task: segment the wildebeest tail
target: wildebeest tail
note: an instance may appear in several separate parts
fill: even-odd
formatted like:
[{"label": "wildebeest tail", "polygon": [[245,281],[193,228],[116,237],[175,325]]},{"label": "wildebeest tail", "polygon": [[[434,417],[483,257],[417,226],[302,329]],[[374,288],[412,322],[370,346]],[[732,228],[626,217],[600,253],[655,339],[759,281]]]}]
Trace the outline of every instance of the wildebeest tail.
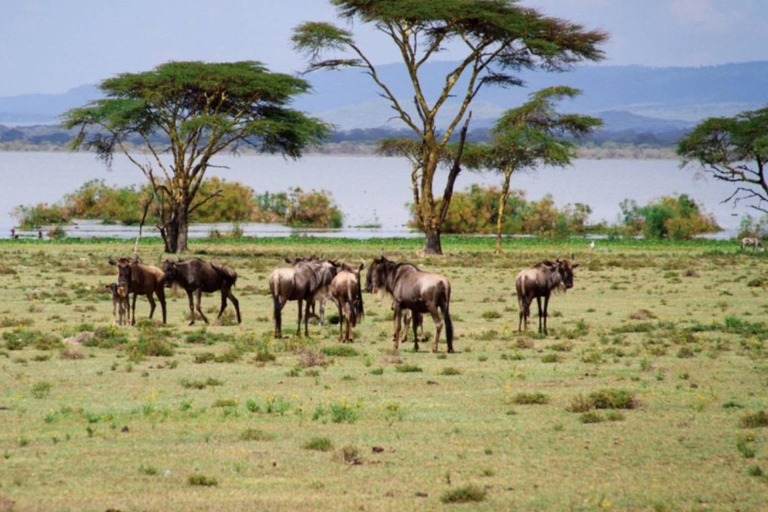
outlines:
[{"label": "wildebeest tail", "polygon": [[356,292],[355,303],[356,311],[356,315],[359,321],[363,319],[364,313],[364,305],[361,286],[359,282],[357,283]]},{"label": "wildebeest tail", "polygon": [[237,277],[237,273],[232,269],[228,267],[224,266],[219,266],[214,264],[210,264],[214,269],[224,281],[234,287],[236,285]]}]

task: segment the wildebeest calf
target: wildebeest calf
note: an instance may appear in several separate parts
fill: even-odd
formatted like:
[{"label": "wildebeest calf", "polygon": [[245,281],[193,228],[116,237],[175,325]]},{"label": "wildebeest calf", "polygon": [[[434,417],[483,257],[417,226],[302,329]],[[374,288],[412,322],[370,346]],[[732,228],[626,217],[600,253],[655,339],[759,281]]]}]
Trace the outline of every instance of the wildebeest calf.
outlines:
[{"label": "wildebeest calf", "polygon": [[[519,333],[524,322],[526,331],[530,314],[530,306],[534,298],[537,300],[539,319],[539,332],[547,333],[548,302],[551,294],[558,291],[565,291],[573,287],[573,270],[580,265],[567,259],[558,259],[554,262],[545,260],[530,268],[520,271],[516,279],[516,288],[519,305]],[[544,306],[542,310],[541,300],[542,296],[544,300]]]},{"label": "wildebeest calf", "polygon": [[105,287],[110,290],[112,299],[113,309],[113,321],[119,325],[126,325],[130,320],[130,313],[127,288],[124,286],[117,283],[111,283]]},{"label": "wildebeest calf", "polygon": [[[329,294],[337,305],[339,310],[339,341],[352,341],[352,336],[351,329],[361,320],[364,313],[363,301],[361,291],[361,286],[360,273],[366,267],[364,262],[357,268],[351,267],[350,265],[342,264],[339,271],[333,279],[329,288]],[[345,319],[346,321],[346,335],[343,334]]]}]

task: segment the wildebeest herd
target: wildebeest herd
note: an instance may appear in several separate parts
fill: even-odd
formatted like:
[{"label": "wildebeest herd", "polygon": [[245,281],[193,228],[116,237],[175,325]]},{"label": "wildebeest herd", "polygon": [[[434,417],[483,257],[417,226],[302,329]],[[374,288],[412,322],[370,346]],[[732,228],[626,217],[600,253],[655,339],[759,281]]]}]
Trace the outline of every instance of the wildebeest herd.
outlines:
[{"label": "wildebeest herd", "polygon": [[[352,330],[364,317],[362,272],[367,267],[365,262],[355,265],[333,259],[313,257],[284,259],[289,266],[275,269],[267,280],[273,303],[274,337],[282,337],[282,310],[289,301],[298,301],[297,335],[301,335],[301,324],[304,320],[304,335],[309,336],[308,324],[310,316],[317,316],[324,325],[325,301],[330,300],[338,307],[339,341],[352,342]],[[137,258],[110,259],[109,263],[118,268],[118,282],[107,286],[112,295],[114,320],[122,325],[129,322],[134,325],[137,295],[146,295],[150,305],[150,320],[156,308],[155,297],[160,302],[164,324],[167,319],[165,288],[177,285],[188,294],[191,326],[197,313],[207,325],[208,320],[201,307],[202,293],[221,292],[221,305],[217,319],[221,318],[229,300],[235,308],[238,325],[241,321],[239,302],[232,291],[237,281],[237,274],[233,269],[196,258],[178,261],[165,261],[162,268],[144,264]],[[401,330],[405,341],[411,322],[414,335],[414,349],[418,350],[418,332],[426,313],[431,316],[436,328],[432,352],[437,352],[439,340],[444,326],[448,353],[454,352],[454,330],[450,312],[451,284],[444,275],[422,271],[413,263],[392,261],[382,256],[373,260],[368,267],[364,288],[366,292],[385,295],[391,299],[394,319],[394,349],[399,348]],[[540,332],[547,333],[547,310],[551,293],[573,288],[573,272],[579,265],[572,254],[571,259],[544,260],[518,274],[515,282],[519,306],[519,330],[527,329],[531,303],[537,299]],[[315,303],[319,303],[320,315],[315,314]]]}]

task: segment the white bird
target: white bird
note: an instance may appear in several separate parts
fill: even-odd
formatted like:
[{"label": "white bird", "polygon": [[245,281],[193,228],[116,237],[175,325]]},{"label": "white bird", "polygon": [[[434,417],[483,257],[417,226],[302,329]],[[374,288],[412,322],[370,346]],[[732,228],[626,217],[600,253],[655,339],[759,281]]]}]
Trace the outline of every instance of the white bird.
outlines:
[{"label": "white bird", "polygon": [[593,241],[591,241],[590,246],[590,250],[593,250],[595,247],[595,242]]}]

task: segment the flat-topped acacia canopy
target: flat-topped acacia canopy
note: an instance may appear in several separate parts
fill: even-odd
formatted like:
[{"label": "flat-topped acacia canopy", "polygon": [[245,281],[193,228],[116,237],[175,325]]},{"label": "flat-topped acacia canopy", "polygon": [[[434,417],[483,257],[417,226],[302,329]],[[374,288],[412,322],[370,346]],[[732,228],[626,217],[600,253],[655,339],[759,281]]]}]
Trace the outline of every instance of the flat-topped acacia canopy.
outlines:
[{"label": "flat-topped acacia canopy", "polygon": [[[262,64],[252,61],[230,63],[170,62],[143,73],[125,73],[104,81],[99,86],[107,97],[64,113],[64,127],[81,129],[71,147],[94,149],[105,162],[110,163],[117,149],[140,169],[152,185],[161,223],[159,227],[169,253],[185,251],[189,215],[217,194],[202,198],[196,197],[213,157],[223,150],[235,151],[244,144],[261,151],[298,158],[306,146],[318,142],[327,136],[328,125],[288,107],[294,96],[307,92],[311,87],[306,81],[289,75],[269,72]],[[139,159],[127,141],[141,140],[139,148],[145,152],[145,162]],[[162,153],[171,153],[171,162],[159,158]]]}]

